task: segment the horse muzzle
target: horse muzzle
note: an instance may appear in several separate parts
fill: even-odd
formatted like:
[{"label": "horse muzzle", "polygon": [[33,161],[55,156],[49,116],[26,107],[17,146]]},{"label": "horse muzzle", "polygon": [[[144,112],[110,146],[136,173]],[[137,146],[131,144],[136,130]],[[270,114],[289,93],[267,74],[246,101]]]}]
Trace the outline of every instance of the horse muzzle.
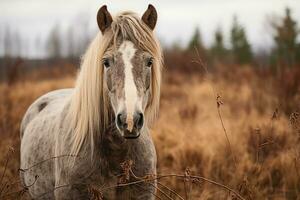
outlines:
[{"label": "horse muzzle", "polygon": [[139,112],[136,112],[132,115],[127,115],[127,113],[123,111],[123,112],[117,114],[116,123],[117,126],[119,130],[122,134],[124,138],[129,139],[135,139],[139,137],[140,135],[141,130],[144,124],[144,117],[143,113]]},{"label": "horse muzzle", "polygon": [[140,135],[140,131],[133,131],[131,132],[127,130],[125,130],[124,133],[123,137],[126,139],[137,139]]}]

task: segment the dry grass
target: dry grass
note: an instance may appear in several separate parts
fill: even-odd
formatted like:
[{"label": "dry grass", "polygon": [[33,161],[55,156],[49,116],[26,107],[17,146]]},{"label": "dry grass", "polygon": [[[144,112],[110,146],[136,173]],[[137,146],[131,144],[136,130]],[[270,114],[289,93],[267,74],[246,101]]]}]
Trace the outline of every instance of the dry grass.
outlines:
[{"label": "dry grass", "polygon": [[[236,76],[243,77],[238,80],[224,79],[222,75],[216,75],[205,80],[197,75],[183,75],[178,72],[171,72],[165,76],[162,91],[160,117],[152,132],[158,155],[158,168],[159,174],[183,174],[187,171],[191,174],[205,177],[232,188],[237,191],[246,199],[299,199],[300,191],[299,130],[299,113],[295,112],[290,118],[279,110],[276,110],[277,101],[274,94],[265,87],[265,80],[256,77],[251,70],[246,69],[236,72]],[[19,155],[19,127],[21,119],[28,106],[40,95],[52,90],[72,86],[74,78],[68,76],[55,79],[43,80],[34,80],[30,78],[21,82],[17,82],[11,85],[0,84],[0,176],[4,170],[6,162],[6,156],[9,147],[13,147],[15,151],[9,160],[1,186],[14,180],[18,181]],[[186,184],[174,178],[163,179],[162,183],[176,192],[186,199],[237,199],[226,190],[200,180],[196,183]],[[216,100],[212,91],[212,84],[224,103],[219,109],[236,161],[235,166],[220,120]],[[160,193],[164,198],[163,191],[173,199],[176,199],[176,195],[172,194],[167,189],[162,187]]]},{"label": "dry grass", "polygon": [[[275,107],[266,104],[264,114],[257,110],[254,102],[256,93],[247,82],[237,84],[222,80],[214,82],[198,80],[196,77],[190,78],[175,84],[165,84],[163,90],[162,107],[159,121],[153,132],[159,156],[159,170],[164,173],[171,169],[177,172],[183,171],[187,167],[195,174],[199,174],[217,181],[231,186],[238,190],[246,199],[295,199],[299,194],[300,178],[297,174],[297,167],[299,163],[297,152],[299,152],[298,136],[291,126],[288,118],[283,115],[272,118]],[[213,83],[223,98],[224,103],[221,107],[221,113],[237,163],[236,168],[230,153],[218,114],[216,104],[211,87]],[[203,193],[196,188],[192,194],[194,198],[199,197],[206,199],[224,198],[227,194],[209,185],[202,188]],[[266,93],[264,97],[271,102],[273,97]],[[177,185],[178,189],[182,188],[176,181],[171,184]]]}]

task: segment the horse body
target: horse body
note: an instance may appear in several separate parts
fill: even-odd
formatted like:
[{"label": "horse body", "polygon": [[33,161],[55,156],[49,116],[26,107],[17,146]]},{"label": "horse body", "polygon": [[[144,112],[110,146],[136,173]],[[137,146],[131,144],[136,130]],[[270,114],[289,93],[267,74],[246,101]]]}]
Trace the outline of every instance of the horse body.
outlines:
[{"label": "horse body", "polygon": [[[67,104],[67,99],[72,91],[72,90],[62,90],[51,92],[39,98],[30,106],[22,120],[21,127],[21,169],[25,169],[38,163],[39,162],[43,161],[55,156],[55,141],[56,135],[59,131],[59,124],[61,120],[62,112],[63,107]],[[33,197],[37,196],[49,191],[55,187],[55,180],[54,173],[55,167],[54,160],[50,160],[31,169],[19,172],[24,185],[29,186],[29,191]],[[53,197],[53,193],[45,194],[45,197]]]},{"label": "horse body", "polygon": [[[68,154],[70,149],[71,133],[67,132],[68,120],[66,116],[66,112],[69,107],[69,100],[73,91],[72,89],[63,89],[54,91],[44,95],[35,101],[28,109],[23,119],[21,126],[21,167],[24,171],[19,172],[24,185],[29,186],[29,191],[33,198],[44,199],[70,199],[87,198],[88,195],[87,186],[92,185],[100,186],[104,185],[108,186],[117,185],[118,179],[116,175],[120,175],[122,171],[120,164],[125,161],[132,160],[134,164],[133,170],[137,176],[142,176],[156,173],[156,152],[151,137],[146,130],[137,140],[126,140],[113,133],[117,130],[110,130],[101,141],[96,142],[98,147],[94,154],[92,162],[89,156],[91,153],[89,148],[83,148],[79,153],[80,157],[75,162],[74,166],[69,168],[69,158],[74,156]],[[109,200],[114,197],[118,199],[139,199],[144,195],[146,199],[150,198],[148,194],[133,187],[111,191],[106,192]],[[155,188],[144,185],[143,187],[153,192]],[[53,155],[53,157],[49,159],[49,155]],[[27,170],[31,165],[33,167]]]},{"label": "horse body", "polygon": [[161,70],[162,64],[162,54],[158,43],[152,32],[156,24],[157,14],[155,8],[150,5],[141,19],[132,12],[123,12],[113,19],[105,6],[99,9],[97,17],[98,26],[102,33],[97,35],[88,48],[83,58],[80,71],[74,88],[57,90],[44,95],[35,101],[28,109],[21,123],[21,161],[20,174],[22,182],[29,190],[30,195],[36,199],[88,199],[90,187],[101,189],[110,186],[112,190],[106,190],[102,192],[107,199],[155,199],[156,182],[152,181],[124,187],[117,187],[120,177],[125,176],[121,163],[132,161],[132,172],[137,176],[141,177],[151,174],[156,174],[156,152],[148,127],[152,124],[157,115],[159,104]]}]

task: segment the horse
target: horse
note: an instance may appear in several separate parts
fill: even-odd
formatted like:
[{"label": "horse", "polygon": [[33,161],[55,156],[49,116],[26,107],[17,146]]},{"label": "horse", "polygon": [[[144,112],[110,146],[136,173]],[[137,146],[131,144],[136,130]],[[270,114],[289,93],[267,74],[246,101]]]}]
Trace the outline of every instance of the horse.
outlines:
[{"label": "horse", "polygon": [[[20,175],[22,184],[27,187],[30,195],[34,199],[90,199],[90,187],[117,186],[120,180],[119,175],[125,172],[120,164],[127,161],[132,162],[131,171],[137,176],[142,177],[156,174],[157,157],[155,147],[149,131],[158,116],[160,95],[161,73],[163,66],[162,50],[154,32],[157,20],[157,10],[150,4],[141,18],[135,13],[130,11],[122,12],[112,17],[105,4],[97,12],[97,23],[100,30],[89,45],[82,59],[74,88],[61,89],[50,92],[38,98],[27,110],[22,120],[20,130],[21,141],[20,154]],[[154,199],[156,192],[156,181],[148,181],[137,185],[133,185],[125,187],[111,187],[112,189],[101,192],[105,199]]]}]

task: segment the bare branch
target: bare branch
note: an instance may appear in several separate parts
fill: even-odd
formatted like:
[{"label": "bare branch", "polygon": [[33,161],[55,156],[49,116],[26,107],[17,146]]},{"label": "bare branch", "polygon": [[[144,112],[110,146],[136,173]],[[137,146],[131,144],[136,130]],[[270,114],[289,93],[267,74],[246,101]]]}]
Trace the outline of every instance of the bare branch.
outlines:
[{"label": "bare branch", "polygon": [[183,200],[185,199],[181,196],[175,191],[168,187],[169,186],[164,185],[158,181],[157,180],[157,184],[165,188],[173,194],[175,195],[182,200]]},{"label": "bare branch", "polygon": [[11,155],[14,151],[15,150],[11,147],[9,147],[6,158],[4,170],[1,177],[0,182],[1,189],[0,192],[0,197],[4,189],[6,184],[5,183],[3,187],[2,184],[4,177],[6,173],[8,163],[10,159]]},{"label": "bare branch", "polygon": [[44,163],[53,159],[55,159],[65,157],[77,157],[77,155],[59,155],[61,156],[57,156],[51,157],[45,160],[39,162],[27,168],[20,168],[19,171],[21,172],[25,172],[32,168],[33,168]]},{"label": "bare branch", "polygon": [[[212,88],[213,94],[216,100],[217,106],[217,110],[220,121],[225,135],[230,153],[234,162],[235,168],[237,168],[237,163],[236,158],[232,150],[231,144],[228,136],[227,131],[224,124],[220,109],[221,105],[223,105],[223,100],[222,102],[221,97],[220,95],[216,93],[215,88],[213,84],[210,84],[211,88]],[[199,53],[198,49],[195,46],[195,50],[197,54],[198,60],[192,62],[198,63],[205,71],[206,75],[209,75],[209,72],[206,65],[202,60]]]}]

